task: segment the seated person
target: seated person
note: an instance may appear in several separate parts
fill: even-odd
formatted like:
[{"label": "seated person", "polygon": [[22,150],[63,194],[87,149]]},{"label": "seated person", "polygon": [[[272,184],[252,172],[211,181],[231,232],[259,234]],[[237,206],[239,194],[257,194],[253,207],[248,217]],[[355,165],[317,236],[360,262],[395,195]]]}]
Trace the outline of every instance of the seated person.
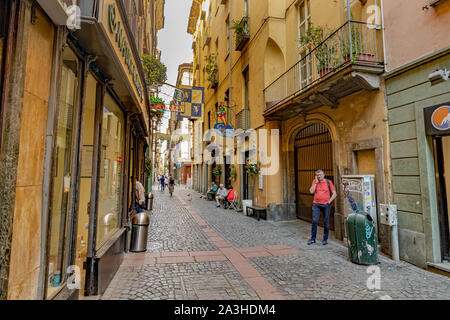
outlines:
[{"label": "seated person", "polygon": [[225,200],[224,208],[227,209],[232,201],[234,200],[234,196],[235,192],[232,186],[231,184],[228,191],[227,198]]},{"label": "seated person", "polygon": [[219,187],[215,184],[214,180],[212,183],[212,187],[211,188],[207,193],[208,200],[213,200],[217,192],[218,188]]},{"label": "seated person", "polygon": [[225,186],[222,184],[220,184],[220,187],[217,192],[216,197],[216,206],[218,207],[220,206],[220,202],[225,200],[227,196],[227,189],[223,187]]}]

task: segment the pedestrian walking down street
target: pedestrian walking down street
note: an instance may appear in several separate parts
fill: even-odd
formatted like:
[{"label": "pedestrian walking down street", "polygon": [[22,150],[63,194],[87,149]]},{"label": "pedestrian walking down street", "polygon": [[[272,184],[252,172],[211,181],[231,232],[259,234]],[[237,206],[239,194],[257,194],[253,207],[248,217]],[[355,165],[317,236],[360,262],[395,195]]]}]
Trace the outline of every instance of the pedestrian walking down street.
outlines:
[{"label": "pedestrian walking down street", "polygon": [[311,237],[307,243],[309,245],[315,243],[316,239],[317,228],[320,216],[322,209],[324,213],[324,233],[322,241],[322,245],[327,245],[328,238],[330,226],[330,213],[331,205],[332,201],[336,198],[336,193],[335,188],[333,184],[330,180],[324,178],[324,170],[316,170],[316,177],[314,180],[310,189],[311,194],[314,194],[314,198],[312,208],[312,216],[313,220],[312,225]]},{"label": "pedestrian walking down street", "polygon": [[172,173],[169,177],[168,182],[168,186],[170,195],[172,198],[172,195],[174,191],[175,180],[172,175]]},{"label": "pedestrian walking down street", "polygon": [[135,203],[136,211],[139,213],[143,212],[143,208],[145,204],[145,195],[144,188],[141,182],[137,181],[136,182],[136,199]]},{"label": "pedestrian walking down street", "polygon": [[161,176],[159,181],[160,181],[161,188],[161,192],[163,192],[165,187],[165,179],[163,175]]}]

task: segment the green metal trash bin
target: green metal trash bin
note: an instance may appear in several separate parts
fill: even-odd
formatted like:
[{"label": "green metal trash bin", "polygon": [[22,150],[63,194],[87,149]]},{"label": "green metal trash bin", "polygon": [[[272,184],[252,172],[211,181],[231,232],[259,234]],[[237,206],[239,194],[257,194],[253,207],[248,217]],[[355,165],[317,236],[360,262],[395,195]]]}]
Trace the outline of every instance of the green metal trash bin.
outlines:
[{"label": "green metal trash bin", "polygon": [[371,216],[367,213],[358,211],[354,213],[349,214],[346,222],[347,228],[347,236],[349,255],[351,261],[357,264],[366,265],[378,264],[377,243],[375,224]]}]

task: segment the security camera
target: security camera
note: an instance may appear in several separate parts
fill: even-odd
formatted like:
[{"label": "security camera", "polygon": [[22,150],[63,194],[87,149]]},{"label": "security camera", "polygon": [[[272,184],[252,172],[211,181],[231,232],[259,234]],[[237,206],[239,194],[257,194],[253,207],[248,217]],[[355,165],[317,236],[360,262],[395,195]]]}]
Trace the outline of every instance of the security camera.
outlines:
[{"label": "security camera", "polygon": [[432,73],[428,76],[428,80],[430,81],[431,85],[435,85],[448,80],[450,77],[450,71],[447,71],[447,69],[442,70],[441,68],[440,70],[436,70],[436,71]]}]

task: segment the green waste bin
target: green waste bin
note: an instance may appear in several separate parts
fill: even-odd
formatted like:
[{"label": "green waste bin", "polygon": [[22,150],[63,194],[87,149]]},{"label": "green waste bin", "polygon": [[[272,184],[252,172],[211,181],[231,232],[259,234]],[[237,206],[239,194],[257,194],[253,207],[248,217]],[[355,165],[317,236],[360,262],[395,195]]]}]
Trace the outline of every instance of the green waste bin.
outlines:
[{"label": "green waste bin", "polygon": [[351,261],[357,264],[366,265],[372,265],[378,263],[377,245],[376,226],[371,216],[366,213],[360,211],[349,214],[346,222],[347,228],[347,236],[349,255]]}]

